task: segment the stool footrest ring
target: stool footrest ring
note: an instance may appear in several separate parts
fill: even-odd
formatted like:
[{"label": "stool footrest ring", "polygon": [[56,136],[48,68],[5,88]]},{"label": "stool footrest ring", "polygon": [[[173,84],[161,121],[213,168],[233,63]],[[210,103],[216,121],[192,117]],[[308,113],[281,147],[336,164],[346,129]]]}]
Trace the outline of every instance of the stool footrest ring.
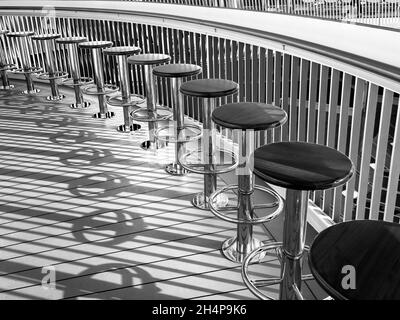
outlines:
[{"label": "stool footrest ring", "polygon": [[16,69],[17,68],[16,65],[12,64],[7,64],[0,66],[0,71],[11,71]]},{"label": "stool footrest ring", "polygon": [[83,86],[88,85],[94,83],[94,82],[93,78],[87,77],[82,77],[78,80],[76,80],[72,78],[65,78],[63,81],[63,85],[70,86]]},{"label": "stool footrest ring", "polygon": [[241,219],[228,216],[226,213],[230,211],[237,214],[238,206],[227,206],[218,208],[215,200],[222,194],[228,191],[238,190],[238,185],[229,185],[214,192],[210,197],[209,202],[209,206],[212,213],[217,217],[225,221],[237,224],[258,224],[267,222],[272,220],[278,216],[282,212],[284,207],[284,203],[281,197],[273,190],[263,186],[257,185],[254,186],[254,190],[258,190],[263,192],[276,199],[274,202],[265,204],[258,205],[254,205],[253,209],[273,208],[276,207],[276,209],[271,213],[265,216],[261,217],[249,217],[245,219]]},{"label": "stool footrest ring", "polygon": [[31,74],[41,72],[43,69],[40,67],[30,67],[29,69],[19,68],[18,68],[11,70],[12,73],[21,74]]},{"label": "stool footrest ring", "polygon": [[175,127],[168,126],[162,127],[155,131],[154,135],[156,139],[166,142],[173,143],[184,143],[200,139],[202,135],[202,127],[192,124],[185,124],[182,128],[178,129]]},{"label": "stool footrest ring", "polygon": [[107,95],[115,92],[119,90],[120,89],[116,86],[111,84],[105,84],[102,89],[99,90],[96,84],[91,84],[93,85],[89,85],[82,88],[83,93],[90,95],[94,95],[96,96],[103,95]]},{"label": "stool footrest ring", "polygon": [[[212,159],[211,163],[204,163],[202,160],[202,156],[203,154],[201,150],[196,150],[186,153],[179,157],[179,161],[184,168],[190,172],[201,174],[219,174],[228,172],[234,170],[238,165],[238,159],[236,154],[231,151],[226,150],[222,149],[218,149],[213,152]],[[224,160],[229,158],[230,162],[217,162],[217,155],[219,160],[220,159]]]},{"label": "stool footrest ring", "polygon": [[107,97],[107,103],[112,106],[119,107],[124,107],[128,106],[137,107],[144,107],[145,101],[146,103],[146,99],[144,96],[135,94],[131,94],[130,99],[129,101],[123,101],[122,95],[121,94],[117,94],[112,96]]},{"label": "stool footrest ring", "polygon": [[[266,287],[274,285],[281,283],[282,279],[277,277],[271,277],[259,279],[250,279],[249,273],[248,271],[249,265],[261,264],[268,251],[275,250],[282,269],[282,261],[283,257],[279,255],[284,254],[281,249],[283,244],[282,242],[273,242],[262,246],[253,251],[244,259],[241,270],[242,270],[242,277],[244,282],[246,286],[254,295],[260,299],[265,300],[275,300],[275,298],[261,292],[260,288]],[[309,274],[301,276],[302,281],[313,280],[313,276]],[[296,286],[296,295],[298,299],[304,299],[297,287]],[[309,251],[309,246],[305,246],[303,255]]]},{"label": "stool footrest ring", "polygon": [[172,113],[167,109],[157,109],[156,111],[150,110],[146,108],[141,108],[130,113],[133,120],[140,122],[153,122],[164,121],[169,119],[172,117]]},{"label": "stool footrest ring", "polygon": [[39,79],[44,80],[52,80],[63,79],[67,77],[68,75],[68,73],[63,71],[55,71],[55,72],[51,74],[48,72],[38,73],[37,76]]}]

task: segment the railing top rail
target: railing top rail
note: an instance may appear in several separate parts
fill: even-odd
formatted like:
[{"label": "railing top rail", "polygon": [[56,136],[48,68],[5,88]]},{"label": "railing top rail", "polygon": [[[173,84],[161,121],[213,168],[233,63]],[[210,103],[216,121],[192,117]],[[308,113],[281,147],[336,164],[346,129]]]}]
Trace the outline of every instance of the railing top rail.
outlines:
[{"label": "railing top rail", "polygon": [[313,56],[325,59],[324,63],[332,65],[344,64],[363,71],[366,77],[376,76],[382,80],[380,84],[400,92],[400,32],[365,27],[357,25],[321,20],[316,24],[314,19],[310,19],[303,17],[260,12],[233,10],[218,8],[199,7],[194,10],[187,6],[176,6],[172,7],[167,4],[131,2],[99,1],[82,2],[70,1],[18,1],[18,6],[12,1],[1,1],[0,8],[4,13],[27,11],[31,13],[40,14],[44,6],[56,8],[57,14],[79,13],[93,19],[95,11],[97,19],[108,19],[110,14],[118,15],[119,19],[132,21],[132,14],[138,22],[146,22],[139,19],[146,19],[156,24],[183,28],[192,31],[200,31],[212,35],[231,38],[241,41],[253,43],[257,45],[266,42],[270,45],[274,44],[277,49],[309,58]]}]

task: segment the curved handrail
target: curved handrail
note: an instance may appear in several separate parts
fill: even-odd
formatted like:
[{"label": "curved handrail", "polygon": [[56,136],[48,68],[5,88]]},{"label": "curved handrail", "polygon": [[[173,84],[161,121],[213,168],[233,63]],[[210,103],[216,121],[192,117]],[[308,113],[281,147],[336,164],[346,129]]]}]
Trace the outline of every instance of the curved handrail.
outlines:
[{"label": "curved handrail", "polygon": [[[157,3],[119,2],[117,6],[115,1],[91,1],[87,3],[72,1],[63,1],[61,5],[58,1],[18,1],[19,6],[15,6],[15,1],[1,1],[0,10],[23,11],[35,11],[39,15],[42,11],[44,5],[55,9],[58,14],[68,15],[72,11],[75,16],[80,13],[93,19],[93,13],[97,13],[97,18],[107,18],[111,14],[116,15],[121,19],[127,21],[135,17],[140,17],[161,25],[173,24],[175,28],[181,23],[183,27],[198,31],[208,27],[207,34],[223,36],[237,40],[243,40],[258,45],[260,40],[274,43],[276,47],[289,53],[294,53],[308,58],[312,54],[317,61],[333,65],[342,64],[341,69],[357,73],[362,77],[376,82],[395,91],[400,89],[400,59],[397,55],[400,51],[400,31],[386,30],[330,21],[318,20],[318,26],[312,18],[282,15],[278,13],[251,12],[221,8],[208,8],[200,7],[193,11],[187,6],[176,5],[172,8],[168,5]],[[316,28],[320,29],[319,33],[310,33]],[[328,32],[324,40],[323,31]]]}]

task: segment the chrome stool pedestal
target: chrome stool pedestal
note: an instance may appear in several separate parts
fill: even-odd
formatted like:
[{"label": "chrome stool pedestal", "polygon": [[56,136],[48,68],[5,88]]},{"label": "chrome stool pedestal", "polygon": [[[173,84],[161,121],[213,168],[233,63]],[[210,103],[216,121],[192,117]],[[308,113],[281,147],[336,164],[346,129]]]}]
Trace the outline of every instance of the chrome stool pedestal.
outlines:
[{"label": "chrome stool pedestal", "polygon": [[39,35],[32,36],[32,40],[40,41],[45,55],[45,68],[46,72],[40,73],[38,74],[38,78],[44,80],[50,80],[51,95],[47,96],[46,99],[50,101],[60,101],[65,98],[65,95],[59,93],[59,90],[57,81],[67,78],[68,74],[65,72],[56,70],[54,54],[54,40],[61,37],[59,34],[43,34]]},{"label": "chrome stool pedestal", "polygon": [[[292,300],[303,299],[301,292],[302,281],[312,279],[312,275],[302,275],[304,254],[309,250],[305,245],[309,196],[311,190],[322,190],[336,187],[344,184],[351,178],[354,169],[352,163],[348,157],[334,149],[322,145],[300,142],[282,142],[267,145],[257,149],[254,153],[254,173],[268,183],[286,188],[286,196],[284,208],[285,216],[283,231],[283,243],[271,243],[256,249],[245,258],[242,267],[242,276],[247,287],[258,297],[262,299],[274,299],[260,290],[264,287],[279,284],[279,300]],[[270,251],[276,251],[281,267],[281,277],[268,277],[260,279],[251,279],[249,267],[260,264]]]},{"label": "chrome stool pedestal", "polygon": [[[221,79],[199,79],[183,83],[180,88],[180,92],[185,95],[192,97],[202,98],[203,102],[203,129],[202,144],[200,149],[189,152],[179,156],[179,161],[183,167],[187,171],[204,175],[204,186],[203,191],[195,195],[192,200],[192,205],[197,208],[205,210],[209,210],[209,196],[214,193],[217,187],[217,174],[228,172],[237,167],[238,163],[234,153],[223,150],[219,150],[215,147],[216,137],[216,129],[215,124],[211,121],[211,116],[216,106],[216,98],[225,97],[237,93],[239,89],[238,84],[232,81]],[[229,200],[225,197],[221,196],[216,199],[220,207],[226,206]],[[229,158],[231,162],[224,162]],[[219,162],[220,158],[223,161]]]},{"label": "chrome stool pedestal", "polygon": [[142,142],[140,146],[145,150],[154,150],[162,148],[167,144],[155,139],[155,132],[158,126],[158,122],[168,120],[172,115],[166,109],[158,108],[157,103],[156,91],[154,88],[154,80],[152,72],[153,66],[163,64],[168,62],[172,59],[169,55],[163,54],[139,54],[128,57],[127,62],[130,64],[138,66],[143,66],[144,70],[144,74],[146,105],[146,109],[142,108],[132,112],[131,115],[132,119],[139,122],[148,122],[149,136],[149,140]]},{"label": "chrome stool pedestal", "polygon": [[180,165],[178,156],[184,151],[184,144],[191,141],[201,138],[202,131],[200,127],[195,125],[184,125],[184,107],[179,89],[183,78],[194,76],[201,73],[201,67],[196,65],[188,64],[168,64],[159,66],[153,68],[153,75],[164,78],[170,78],[172,97],[173,121],[173,126],[172,131],[169,125],[159,128],[155,133],[155,137],[156,139],[166,143],[170,142],[175,144],[175,162],[166,165],[165,170],[168,174],[179,176],[186,174],[186,170]]},{"label": "chrome stool pedestal", "polygon": [[35,33],[31,31],[22,31],[20,32],[10,32],[5,35],[14,39],[18,43],[20,55],[19,58],[21,62],[22,68],[17,68],[12,70],[13,73],[24,74],[27,86],[27,90],[21,92],[24,94],[33,94],[41,92],[39,89],[35,89],[32,77],[32,74],[38,73],[42,71],[42,68],[38,67],[31,66],[31,60],[29,52],[29,38]]},{"label": "chrome stool pedestal", "polygon": [[[254,151],[255,141],[255,131],[266,130],[278,127],[287,121],[287,113],[280,108],[268,104],[258,103],[243,102],[223,105],[215,110],[212,115],[212,120],[219,126],[239,132],[239,164],[235,174],[238,176],[238,184],[228,186],[216,191],[211,195],[209,204],[211,212],[216,216],[221,219],[237,225],[237,231],[235,236],[224,241],[221,251],[227,259],[237,263],[242,263],[245,257],[254,250],[265,243],[253,237],[253,225],[260,224],[270,221],[279,215],[283,209],[283,202],[280,196],[274,191],[265,187],[254,185],[254,178],[252,170],[253,159],[251,158]],[[217,199],[222,196],[232,192],[235,194],[234,199],[236,205],[219,208]],[[263,204],[254,204],[254,190],[258,190],[268,197],[269,203]],[[236,217],[229,215],[231,214],[236,215]],[[260,211],[266,211],[266,214]]]},{"label": "chrome stool pedestal", "polygon": [[84,37],[65,37],[56,39],[56,43],[60,45],[64,45],[66,47],[69,64],[69,71],[71,78],[63,79],[63,85],[72,86],[74,90],[75,96],[75,103],[69,104],[72,109],[82,108],[86,108],[91,105],[89,101],[84,100],[82,91],[81,87],[91,84],[95,81],[90,78],[85,77],[81,77],[80,72],[80,68],[78,50],[78,44],[88,40]]},{"label": "chrome stool pedestal", "polygon": [[141,126],[132,122],[130,115],[134,108],[139,108],[144,105],[146,100],[143,95],[131,94],[129,86],[130,85],[127,61],[128,56],[138,54],[141,50],[140,48],[132,46],[123,46],[119,47],[113,47],[104,49],[103,52],[105,55],[116,56],[117,60],[119,76],[119,83],[120,91],[119,95],[107,96],[107,103],[112,106],[122,107],[123,109],[124,123],[117,127],[118,132],[130,133],[139,130]]},{"label": "chrome stool pedestal", "polygon": [[86,42],[80,42],[78,45],[79,48],[86,49],[90,49],[92,53],[92,58],[94,70],[94,84],[90,84],[82,88],[83,93],[91,95],[97,96],[99,105],[99,112],[94,114],[92,118],[104,119],[111,118],[115,116],[114,112],[108,110],[106,101],[105,96],[118,91],[118,87],[114,85],[106,84],[104,82],[104,72],[102,56],[102,49],[111,47],[113,44],[109,41],[88,41]]},{"label": "chrome stool pedestal", "polygon": [[16,68],[15,65],[8,63],[5,51],[5,47],[3,46],[4,42],[4,35],[8,33],[10,31],[6,30],[1,30],[0,28],[0,76],[2,80],[1,84],[0,85],[0,90],[7,90],[12,89],[15,87],[12,85],[10,85],[8,78],[7,72],[12,70]]}]

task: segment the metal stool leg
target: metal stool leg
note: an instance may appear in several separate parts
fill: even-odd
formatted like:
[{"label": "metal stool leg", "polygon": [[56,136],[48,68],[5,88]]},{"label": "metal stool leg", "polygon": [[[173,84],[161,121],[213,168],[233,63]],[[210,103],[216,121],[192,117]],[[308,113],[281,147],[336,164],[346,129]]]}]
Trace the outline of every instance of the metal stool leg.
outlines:
[{"label": "metal stool leg", "polygon": [[[20,37],[19,40],[20,57],[23,69],[27,71],[31,70],[31,66],[29,52],[28,38],[26,37]],[[28,94],[37,93],[41,91],[39,89],[35,89],[33,82],[32,76],[30,72],[26,72],[24,75],[26,80],[27,90],[23,91],[24,94]]]},{"label": "metal stool leg", "polygon": [[[95,81],[97,88],[98,93],[104,93],[104,84],[103,65],[101,55],[101,48],[92,48],[92,56],[94,68],[94,73]],[[114,112],[108,111],[108,109],[104,94],[99,94],[98,97],[99,108],[99,112],[93,115],[94,118],[111,118],[115,116]]]},{"label": "metal stool leg", "polygon": [[184,113],[182,97],[179,91],[180,86],[182,82],[182,78],[171,78],[171,83],[173,110],[174,132],[176,132],[175,155],[175,161],[172,163],[166,165],[165,170],[168,174],[174,175],[181,176],[186,174],[187,172],[181,165],[178,159],[180,154],[184,153],[184,143],[179,141],[180,132],[184,129]]},{"label": "metal stool leg", "polygon": [[[212,171],[214,167],[214,158],[213,160],[214,152],[215,130],[215,125],[212,120],[211,116],[216,104],[215,98],[203,99],[203,149],[203,162],[205,166],[206,171]],[[195,195],[192,201],[192,205],[200,209],[207,210],[209,209],[209,199],[210,195],[216,191],[217,185],[217,174],[213,173],[205,173],[204,176],[204,191]],[[217,200],[219,207],[223,207],[229,201],[225,195],[221,195]]]},{"label": "metal stool leg", "polygon": [[46,65],[46,69],[50,77],[49,82],[50,80],[51,95],[47,96],[46,99],[50,101],[59,101],[66,97],[65,96],[59,93],[59,90],[58,85],[56,81],[57,80],[52,77],[55,77],[55,70],[56,72],[54,57],[54,46],[53,41],[55,40],[45,40],[47,41],[42,41],[45,54],[46,58],[45,61]]},{"label": "metal stool leg", "polygon": [[302,272],[302,259],[305,248],[305,241],[307,221],[307,215],[309,191],[293,190],[287,188],[285,207],[285,216],[283,236],[282,255],[282,281],[280,284],[280,300],[295,300],[299,298],[298,294],[301,292]]},{"label": "metal stool leg", "polygon": [[[254,219],[254,207],[252,199],[252,195],[254,191],[254,178],[249,161],[249,156],[254,152],[255,146],[255,142],[254,131],[240,131],[241,141],[239,145],[239,164],[237,169],[238,179],[238,200],[237,204],[238,220],[240,221]],[[245,223],[237,223],[237,235],[226,240],[222,246],[222,252],[226,258],[234,262],[241,263],[248,254],[265,243],[253,237],[253,224]]]},{"label": "metal stool leg", "polygon": [[80,84],[81,78],[79,66],[78,55],[78,49],[76,43],[67,43],[69,61],[70,65],[70,70],[71,76],[73,80],[73,84],[76,102],[69,106],[74,109],[79,108],[85,108],[90,106],[90,102],[84,100],[83,95]]},{"label": "metal stool leg", "polygon": [[[123,103],[127,103],[130,101],[131,97],[129,86],[129,80],[128,71],[127,58],[123,55],[118,55],[118,67],[120,83],[120,89],[122,101]],[[122,132],[130,132],[138,130],[142,127],[138,124],[134,124],[131,119],[130,114],[132,110],[132,106],[128,105],[123,106],[124,124],[117,127],[117,131]]]},{"label": "metal stool leg", "polygon": [[[145,84],[146,88],[147,110],[156,114],[157,110],[154,83],[152,72],[152,65],[144,65]],[[163,142],[156,139],[155,138],[154,134],[157,129],[158,125],[157,126],[157,121],[152,121],[148,123],[149,135],[149,140],[145,141],[141,143],[141,148],[145,150],[152,149],[159,149],[165,147],[166,143]]]}]

